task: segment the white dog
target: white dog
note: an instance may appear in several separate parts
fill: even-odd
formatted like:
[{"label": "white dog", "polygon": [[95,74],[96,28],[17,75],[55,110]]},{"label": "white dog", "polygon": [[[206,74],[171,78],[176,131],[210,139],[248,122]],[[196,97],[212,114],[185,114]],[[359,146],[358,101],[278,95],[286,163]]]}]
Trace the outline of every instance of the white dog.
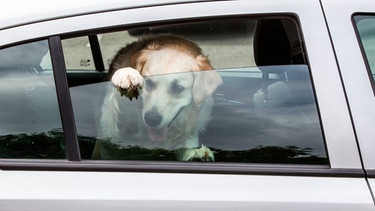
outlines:
[{"label": "white dog", "polygon": [[[115,88],[111,88],[104,101],[100,121],[101,138],[106,138],[113,142],[122,146],[136,145],[148,148],[159,148],[171,150],[182,149],[182,153],[178,155],[178,160],[187,161],[198,159],[204,161],[215,161],[212,151],[203,145],[200,148],[199,137],[199,132],[203,130],[209,119],[213,103],[212,94],[223,81],[218,73],[213,70],[206,57],[202,55],[201,50],[196,44],[177,36],[167,35],[159,35],[142,39],[131,44],[120,50],[114,58],[110,67],[109,73]],[[110,151],[106,149],[101,142],[97,142],[93,155],[93,159],[110,159]],[[131,101],[121,96],[124,94],[130,98],[141,96],[140,100]],[[126,120],[120,116],[125,115]]]}]

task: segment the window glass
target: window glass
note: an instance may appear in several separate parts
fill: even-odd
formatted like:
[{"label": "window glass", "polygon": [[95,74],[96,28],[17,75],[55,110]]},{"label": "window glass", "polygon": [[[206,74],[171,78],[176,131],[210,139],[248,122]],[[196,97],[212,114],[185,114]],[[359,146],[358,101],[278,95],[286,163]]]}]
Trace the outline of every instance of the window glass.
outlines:
[{"label": "window glass", "polygon": [[64,58],[66,62],[66,66],[67,70],[71,71],[90,70],[95,70],[95,66],[92,55],[91,50],[91,45],[90,45],[88,37],[77,37],[79,38],[74,38],[67,40],[62,40]]},{"label": "window glass", "polygon": [[128,31],[118,31],[120,32],[115,32],[103,34],[98,35],[100,45],[102,54],[103,55],[104,65],[107,70],[109,69],[109,66],[113,58],[113,57],[122,46],[119,46],[119,43],[123,43],[123,45],[137,40],[137,37],[130,35]]},{"label": "window glass", "polygon": [[[314,93],[297,24],[293,19],[237,19],[221,21],[197,22],[190,24],[162,25],[101,34],[100,41],[104,63],[113,62],[113,65],[106,66],[109,70],[106,81],[94,81],[90,76],[68,72],[68,77],[82,82],[70,88],[78,134],[81,145],[81,154],[83,159],[140,160],[199,161],[265,163],[327,164],[328,161]],[[130,90],[121,89],[112,82],[125,85],[131,77],[136,78],[130,83],[136,88]],[[139,71],[142,75],[139,80],[140,87],[136,87]],[[144,40],[137,44],[130,44],[138,40]],[[153,42],[154,38],[163,44]],[[200,47],[202,52],[191,45]]]},{"label": "window glass", "polygon": [[368,66],[371,78],[374,79],[375,73],[375,16],[367,16],[357,15],[359,16],[355,16],[356,25],[360,40],[362,44],[363,50],[366,56],[366,59]]},{"label": "window glass", "polygon": [[32,158],[55,159],[65,158],[64,145],[64,140],[56,94],[52,69],[47,40],[21,45],[0,50],[0,154],[0,158]]}]

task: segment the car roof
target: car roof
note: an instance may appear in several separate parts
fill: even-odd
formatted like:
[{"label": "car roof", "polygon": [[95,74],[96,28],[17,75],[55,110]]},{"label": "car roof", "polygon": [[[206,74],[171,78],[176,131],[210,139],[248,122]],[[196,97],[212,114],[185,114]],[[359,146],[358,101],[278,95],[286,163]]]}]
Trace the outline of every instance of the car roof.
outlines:
[{"label": "car roof", "polygon": [[142,7],[146,7],[159,5],[178,4],[193,2],[200,2],[205,0],[157,0],[159,1],[151,0],[78,0],[65,0],[61,1],[49,0],[14,0],[3,2],[0,8],[0,29],[10,28],[19,25],[65,17],[73,16],[92,13],[131,8]]}]

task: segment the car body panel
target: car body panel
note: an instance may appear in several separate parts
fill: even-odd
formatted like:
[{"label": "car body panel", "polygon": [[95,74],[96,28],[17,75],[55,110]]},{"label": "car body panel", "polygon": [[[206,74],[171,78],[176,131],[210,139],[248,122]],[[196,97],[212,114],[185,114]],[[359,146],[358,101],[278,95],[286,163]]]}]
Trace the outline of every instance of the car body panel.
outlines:
[{"label": "car body panel", "polygon": [[[358,44],[353,42],[355,38],[352,27],[347,37],[339,35],[349,30],[348,12],[343,14],[335,4],[341,3],[337,1],[323,1],[324,13],[318,0],[299,1],[295,0],[258,0],[244,1],[208,1],[173,4],[173,0],[160,2],[158,6],[152,6],[152,1],[137,1],[109,2],[106,7],[95,1],[91,7],[87,5],[71,10],[64,6],[59,10],[44,8],[44,15],[30,14],[20,17],[8,17],[0,21],[0,48],[6,46],[32,40],[46,39],[50,36],[63,35],[88,31],[102,30],[113,27],[140,26],[152,22],[172,22],[178,20],[201,19],[213,17],[259,15],[296,15],[300,22],[316,94],[330,162],[329,168],[360,172],[360,174],[343,176],[331,175],[317,176],[292,174],[302,171],[296,167],[291,167],[289,172],[290,176],[280,175],[274,172],[267,176],[259,172],[255,175],[238,174],[216,171],[209,175],[209,164],[205,173],[156,173],[145,172],[133,173],[118,171],[98,170],[107,163],[90,163],[97,166],[95,171],[65,171],[62,166],[58,171],[48,170],[0,170],[0,210],[24,210],[32,207],[37,210],[61,210],[76,209],[83,210],[124,209],[148,210],[157,207],[163,210],[179,209],[184,210],[223,210],[234,208],[238,210],[260,209],[265,210],[375,210],[374,201],[364,174],[352,122],[353,117],[366,168],[373,169],[375,165],[371,159],[375,143],[370,143],[375,134],[365,125],[370,125],[374,113],[369,106],[358,105],[350,101],[361,102],[358,90],[371,100],[367,89],[369,85],[361,82],[368,80],[367,72],[352,75],[353,69],[365,70],[365,66],[358,67],[361,59]],[[325,16],[328,18],[331,36],[325,24]],[[347,106],[347,95],[350,102],[352,117]],[[362,108],[369,112],[368,116],[359,113]],[[347,88],[344,93],[341,75]],[[346,84],[359,84],[359,88],[352,86]],[[374,181],[370,179],[370,184],[374,187]],[[348,22],[342,23],[341,16]],[[66,167],[71,163],[66,161]],[[321,167],[322,172],[327,167]],[[352,8],[353,3],[347,5]],[[372,5],[369,9],[375,10]],[[337,55],[339,68],[336,61]]]},{"label": "car body panel", "polygon": [[[327,21],[332,34],[332,40],[334,44],[344,83],[349,102],[350,107],[362,155],[365,168],[369,170],[375,170],[375,132],[372,128],[375,118],[375,113],[374,109],[375,103],[374,93],[372,88],[371,83],[366,67],[364,57],[360,48],[359,41],[356,36],[354,24],[351,19],[354,13],[358,13],[375,12],[375,6],[372,1],[366,1],[362,4],[349,5],[349,0],[345,6],[340,7],[340,10],[334,5],[328,1],[323,4],[326,11]],[[340,20],[348,20],[344,23],[340,22]],[[341,36],[339,35],[345,34],[345,36]]]},{"label": "car body panel", "polygon": [[[45,172],[19,171],[3,171],[0,175],[0,209],[5,208],[9,210],[19,210],[26,209],[30,206],[38,210],[52,207],[56,210],[78,209],[83,210],[101,210],[105,208],[121,209],[128,208],[140,210],[146,210],[157,207],[168,210],[178,208],[184,210],[210,210],[236,208],[236,210],[247,210],[251,207],[264,210],[272,210],[276,208],[284,210],[315,210],[326,209],[365,210],[374,210],[371,197],[368,193],[365,181],[361,179],[345,178],[276,176],[228,175],[196,174],[148,173],[80,172]],[[35,203],[39,201],[46,201],[46,203]]]},{"label": "car body panel", "polygon": [[2,6],[1,11],[2,15],[0,18],[0,29],[9,28],[16,26],[21,25],[66,17],[94,13],[92,12],[106,11],[110,11],[129,8],[145,7],[161,5],[176,4],[203,1],[201,0],[186,0],[177,2],[173,0],[160,0],[162,1],[144,0],[135,1],[129,0],[113,0],[103,1],[99,0],[83,1],[66,0],[59,2],[55,1],[33,0],[32,2],[25,0],[16,0],[7,2]]},{"label": "car body panel", "polygon": [[[146,23],[150,21],[173,21],[180,19],[217,17],[238,15],[275,14],[296,14],[301,21],[301,26],[308,54],[309,61],[312,71],[312,76],[316,79],[314,83],[317,94],[317,99],[320,109],[327,146],[330,158],[331,167],[336,168],[352,168],[361,169],[361,165],[348,111],[347,107],[334,105],[332,102],[342,105],[346,104],[341,82],[330,43],[329,35],[326,31],[326,27],[322,25],[324,18],[319,2],[314,0],[305,1],[297,4],[293,0],[280,2],[273,0],[266,1],[229,1],[209,2],[192,4],[168,5],[158,8],[149,7],[115,11],[103,13],[97,13],[48,21],[7,29],[0,32],[1,39],[0,45],[5,45],[22,40],[34,39],[38,37],[49,36],[56,34],[61,34],[107,27],[124,25],[124,20],[130,25]],[[156,8],[160,12],[156,14],[153,12]],[[346,155],[342,161],[342,152]],[[307,9],[311,13],[304,13]],[[212,11],[212,7],[218,8]],[[330,112],[335,109],[334,113]],[[322,33],[315,33],[319,31]]]},{"label": "car body panel", "polygon": [[323,5],[326,11],[327,20],[332,36],[332,41],[334,44],[342,76],[346,91],[356,133],[362,156],[364,166],[370,177],[369,183],[374,191],[375,185],[374,173],[375,167],[375,132],[372,128],[375,118],[375,110],[374,112],[375,101],[373,89],[371,85],[371,79],[366,69],[365,59],[360,47],[360,43],[359,39],[356,35],[355,28],[355,24],[352,19],[353,14],[364,13],[369,13],[374,14],[375,6],[373,2],[369,1],[363,1],[359,4],[351,5],[349,1],[344,1],[342,6],[339,8],[330,1],[323,1]]}]

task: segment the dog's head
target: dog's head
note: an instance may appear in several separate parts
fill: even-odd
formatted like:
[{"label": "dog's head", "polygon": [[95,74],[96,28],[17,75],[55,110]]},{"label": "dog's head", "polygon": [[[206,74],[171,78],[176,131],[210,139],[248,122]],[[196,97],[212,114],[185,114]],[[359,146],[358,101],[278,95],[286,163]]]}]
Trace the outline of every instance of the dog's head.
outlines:
[{"label": "dog's head", "polygon": [[222,82],[221,77],[213,69],[206,58],[202,55],[195,56],[175,48],[165,48],[156,50],[144,50],[133,56],[134,67],[145,77],[142,94],[143,104],[142,114],[144,121],[149,126],[149,137],[155,141],[163,141],[168,133],[169,126],[180,117],[185,108],[192,106],[198,110],[204,102],[206,98],[210,96]]}]

